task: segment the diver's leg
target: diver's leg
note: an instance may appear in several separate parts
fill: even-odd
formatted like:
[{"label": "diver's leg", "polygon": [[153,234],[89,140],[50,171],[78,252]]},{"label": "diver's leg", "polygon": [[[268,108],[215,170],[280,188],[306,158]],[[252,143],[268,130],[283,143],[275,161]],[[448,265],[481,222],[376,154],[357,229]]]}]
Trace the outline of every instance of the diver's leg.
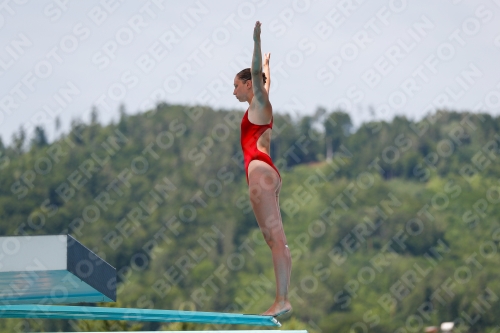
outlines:
[{"label": "diver's leg", "polygon": [[276,283],[276,298],[274,303],[263,315],[276,315],[292,308],[288,299],[288,292],[291,269],[291,257],[283,227],[279,206],[279,194],[281,187],[281,182],[279,176],[273,168],[266,163],[258,160],[253,160],[249,166],[249,184],[250,200],[257,222],[272,253]]}]

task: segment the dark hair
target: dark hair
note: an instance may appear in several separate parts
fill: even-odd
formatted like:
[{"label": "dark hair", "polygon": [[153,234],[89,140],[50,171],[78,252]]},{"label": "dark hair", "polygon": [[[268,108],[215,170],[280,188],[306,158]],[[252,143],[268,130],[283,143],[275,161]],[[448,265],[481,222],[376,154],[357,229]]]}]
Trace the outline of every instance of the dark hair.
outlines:
[{"label": "dark hair", "polygon": [[[251,69],[249,68],[245,68],[235,75],[241,80],[244,82],[251,80]],[[265,85],[267,79],[264,73],[262,73],[263,81]]]}]

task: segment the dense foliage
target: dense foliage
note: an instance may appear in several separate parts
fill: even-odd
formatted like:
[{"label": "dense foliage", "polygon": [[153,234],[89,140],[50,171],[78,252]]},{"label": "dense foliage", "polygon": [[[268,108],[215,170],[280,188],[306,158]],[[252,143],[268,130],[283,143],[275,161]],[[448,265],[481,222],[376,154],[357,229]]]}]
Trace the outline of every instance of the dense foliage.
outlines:
[{"label": "dense foliage", "polygon": [[[369,122],[354,130],[347,113],[318,111],[315,116],[298,119],[279,113],[275,115],[271,152],[284,180],[280,198],[283,220],[293,260],[290,298],[295,312],[282,320],[285,328],[305,328],[312,332],[417,332],[445,321],[455,321],[463,331],[480,332],[500,324],[495,314],[500,294],[498,255],[500,225],[497,221],[500,200],[499,133],[500,119],[489,115],[439,111],[417,122],[398,116],[391,122]],[[155,109],[132,117],[122,113],[119,122],[104,127],[98,123],[96,109],[89,124],[74,121],[71,132],[49,144],[41,126],[30,139],[21,129],[9,147],[0,143],[0,233],[6,235],[69,233],[118,269],[118,305],[130,307],[261,313],[273,302],[275,284],[271,257],[250,208],[239,140],[241,112],[162,104]],[[1,320],[2,331],[105,330],[138,329],[125,323],[22,320]],[[204,329],[210,325],[170,324],[165,329]],[[158,329],[158,324],[144,322],[142,329]]]}]

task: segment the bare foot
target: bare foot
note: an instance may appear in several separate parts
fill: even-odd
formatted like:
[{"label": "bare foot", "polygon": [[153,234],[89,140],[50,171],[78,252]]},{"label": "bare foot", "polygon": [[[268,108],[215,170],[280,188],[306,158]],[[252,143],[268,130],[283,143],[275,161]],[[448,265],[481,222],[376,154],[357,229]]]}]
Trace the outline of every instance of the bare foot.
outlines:
[{"label": "bare foot", "polygon": [[284,314],[292,310],[292,307],[289,301],[281,301],[277,302],[275,301],[271,307],[265,312],[260,315],[269,316],[271,316],[276,317],[280,315]]}]

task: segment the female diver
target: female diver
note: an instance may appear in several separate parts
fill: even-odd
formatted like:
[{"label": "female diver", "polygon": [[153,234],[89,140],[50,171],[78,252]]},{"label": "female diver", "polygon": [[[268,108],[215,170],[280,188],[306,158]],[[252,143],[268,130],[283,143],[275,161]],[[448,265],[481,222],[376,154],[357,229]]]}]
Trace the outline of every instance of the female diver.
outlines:
[{"label": "female diver", "polygon": [[251,204],[258,224],[271,251],[276,281],[276,297],[274,303],[262,315],[278,316],[292,310],[288,297],[288,293],[291,270],[291,257],[282,223],[279,205],[279,195],[282,183],[280,174],[270,158],[270,144],[273,121],[272,108],[269,98],[270,77],[269,70],[270,53],[265,55],[264,68],[263,72],[260,34],[261,30],[261,23],[257,21],[253,31],[254,49],[251,67],[240,71],[234,78],[234,94],[240,102],[248,102],[249,106],[243,117],[241,124],[241,141]]}]

